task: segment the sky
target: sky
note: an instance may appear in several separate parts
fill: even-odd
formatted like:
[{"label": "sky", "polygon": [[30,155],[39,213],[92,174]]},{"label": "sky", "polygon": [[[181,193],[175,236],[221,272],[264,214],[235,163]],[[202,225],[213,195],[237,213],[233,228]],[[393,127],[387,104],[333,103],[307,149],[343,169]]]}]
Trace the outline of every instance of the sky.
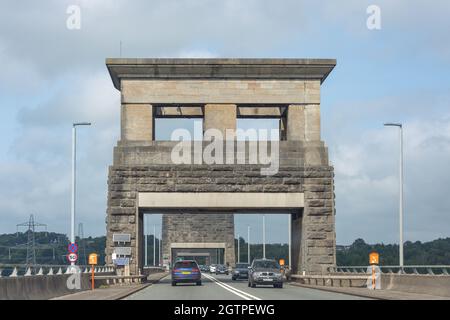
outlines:
[{"label": "sky", "polygon": [[[30,214],[53,231],[68,233],[70,212],[71,124],[77,121],[91,121],[94,125],[78,131],[77,222],[83,222],[85,235],[105,235],[107,171],[112,162],[112,149],[119,137],[120,94],[113,86],[105,65],[106,57],[125,57],[272,58],[337,58],[337,66],[322,86],[322,136],[329,149],[330,160],[335,170],[336,202],[336,228],[338,244],[349,244],[359,237],[370,243],[394,243],[398,241],[398,132],[393,128],[383,128],[384,122],[400,122],[404,124],[405,181],[405,240],[424,241],[450,236],[450,88],[450,3],[445,0],[422,1],[418,0],[326,0],[320,1],[208,0],[160,1],[138,0],[67,0],[19,1],[5,0],[0,2],[0,56],[2,63],[0,75],[0,233],[15,232],[17,224],[28,220]],[[286,242],[286,216],[268,217],[268,242]],[[247,224],[252,224],[252,230],[260,230],[261,217],[237,217],[236,233],[245,234]],[[369,4],[380,7],[381,29],[370,30],[367,26]],[[67,8],[73,4],[80,8],[80,29],[69,29]],[[255,232],[254,241],[261,240],[261,232]]]}]

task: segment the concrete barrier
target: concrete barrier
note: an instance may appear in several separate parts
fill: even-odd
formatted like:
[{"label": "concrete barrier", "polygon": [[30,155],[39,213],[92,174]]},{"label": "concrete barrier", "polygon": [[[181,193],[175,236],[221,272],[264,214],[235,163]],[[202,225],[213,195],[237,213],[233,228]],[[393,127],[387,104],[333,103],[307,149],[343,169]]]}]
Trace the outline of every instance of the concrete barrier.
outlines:
[{"label": "concrete barrier", "polygon": [[64,275],[39,275],[23,277],[10,277],[0,278],[0,300],[46,300],[55,297],[89,289],[90,287],[90,279],[88,274],[81,274],[81,282],[80,280],[81,289],[77,290],[72,290],[67,287],[67,280],[70,275]]},{"label": "concrete barrier", "polygon": [[332,287],[362,287],[366,286],[367,276],[363,275],[291,275],[291,279],[296,282],[307,285],[327,286]]},{"label": "concrete barrier", "polygon": [[[428,275],[406,274],[381,274],[381,289],[416,294],[422,294],[445,297],[450,297],[450,276],[446,275]],[[344,288],[357,287],[361,288],[366,287],[367,280],[369,276],[362,274],[341,274],[321,275],[291,275],[292,280],[301,284],[326,287],[340,287]]]},{"label": "concrete barrier", "polygon": [[152,274],[157,273],[166,272],[166,269],[163,267],[146,267],[142,269],[142,274],[148,276]]},{"label": "concrete barrier", "polygon": [[422,275],[388,274],[382,274],[381,279],[381,287],[382,289],[406,292],[413,293],[433,295],[437,296],[450,297],[450,276],[444,275]]}]

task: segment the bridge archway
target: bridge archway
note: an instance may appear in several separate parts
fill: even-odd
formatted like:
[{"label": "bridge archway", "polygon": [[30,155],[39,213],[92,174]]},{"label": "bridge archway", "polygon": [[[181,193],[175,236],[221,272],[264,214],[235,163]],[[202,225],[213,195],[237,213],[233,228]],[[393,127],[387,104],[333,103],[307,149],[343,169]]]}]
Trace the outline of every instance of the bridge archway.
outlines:
[{"label": "bridge archway", "polygon": [[[234,231],[233,213],[257,213],[272,212],[287,213],[291,214],[293,239],[291,256],[293,269],[297,270],[302,264],[302,243],[300,238],[302,224],[297,222],[302,218],[304,203],[304,193],[253,193],[249,194],[233,193],[163,193],[151,192],[151,193],[138,193],[138,223],[140,230],[138,240],[140,244],[136,250],[136,255],[139,260],[139,269],[143,264],[142,259],[143,237],[143,215],[154,212],[163,213],[162,240],[162,250],[163,262],[172,264],[179,250],[186,251],[196,251],[211,256],[211,250],[223,249],[223,263],[231,266],[235,266]],[[218,223],[224,220],[219,218],[231,216],[231,223],[220,225],[214,230],[210,225],[202,226],[201,220],[190,221],[186,224],[176,225],[173,219],[170,224],[164,221],[166,217],[185,222],[188,217],[200,218],[204,215],[216,215],[219,219],[214,222]],[[186,229],[195,224],[195,231]],[[198,234],[197,238],[190,232]],[[176,242],[184,239],[184,242]]]}]

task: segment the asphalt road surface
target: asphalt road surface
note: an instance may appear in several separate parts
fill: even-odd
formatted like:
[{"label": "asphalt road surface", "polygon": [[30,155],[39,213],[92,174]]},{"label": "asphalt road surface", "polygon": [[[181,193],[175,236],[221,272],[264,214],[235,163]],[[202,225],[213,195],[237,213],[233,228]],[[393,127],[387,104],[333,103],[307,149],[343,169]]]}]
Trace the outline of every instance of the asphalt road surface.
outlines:
[{"label": "asphalt road surface", "polygon": [[329,292],[290,285],[285,283],[283,288],[281,289],[270,286],[259,286],[255,288],[249,288],[247,280],[232,281],[231,276],[219,275],[213,275],[202,273],[202,286],[197,286],[194,284],[178,284],[174,287],[171,286],[171,280],[170,275],[164,278],[158,283],[152,285],[126,298],[128,300],[354,300],[365,299],[360,297],[338,293]]}]

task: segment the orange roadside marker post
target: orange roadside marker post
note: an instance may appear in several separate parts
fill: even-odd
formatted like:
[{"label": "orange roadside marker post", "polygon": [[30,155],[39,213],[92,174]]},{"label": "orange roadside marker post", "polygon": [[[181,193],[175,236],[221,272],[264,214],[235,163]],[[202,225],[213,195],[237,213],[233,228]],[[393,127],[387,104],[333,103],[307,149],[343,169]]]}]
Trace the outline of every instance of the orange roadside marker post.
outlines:
[{"label": "orange roadside marker post", "polygon": [[371,252],[369,256],[369,262],[372,267],[372,289],[375,290],[376,288],[376,279],[375,266],[379,264],[379,254],[376,252]]},{"label": "orange roadside marker post", "polygon": [[94,290],[94,279],[95,269],[95,265],[97,265],[97,254],[93,253],[89,255],[89,265],[91,265],[91,290]]},{"label": "orange roadside marker post", "polygon": [[279,264],[281,268],[281,270],[280,270],[282,274],[285,274],[285,268],[284,270],[285,260],[281,258],[279,261]]}]

